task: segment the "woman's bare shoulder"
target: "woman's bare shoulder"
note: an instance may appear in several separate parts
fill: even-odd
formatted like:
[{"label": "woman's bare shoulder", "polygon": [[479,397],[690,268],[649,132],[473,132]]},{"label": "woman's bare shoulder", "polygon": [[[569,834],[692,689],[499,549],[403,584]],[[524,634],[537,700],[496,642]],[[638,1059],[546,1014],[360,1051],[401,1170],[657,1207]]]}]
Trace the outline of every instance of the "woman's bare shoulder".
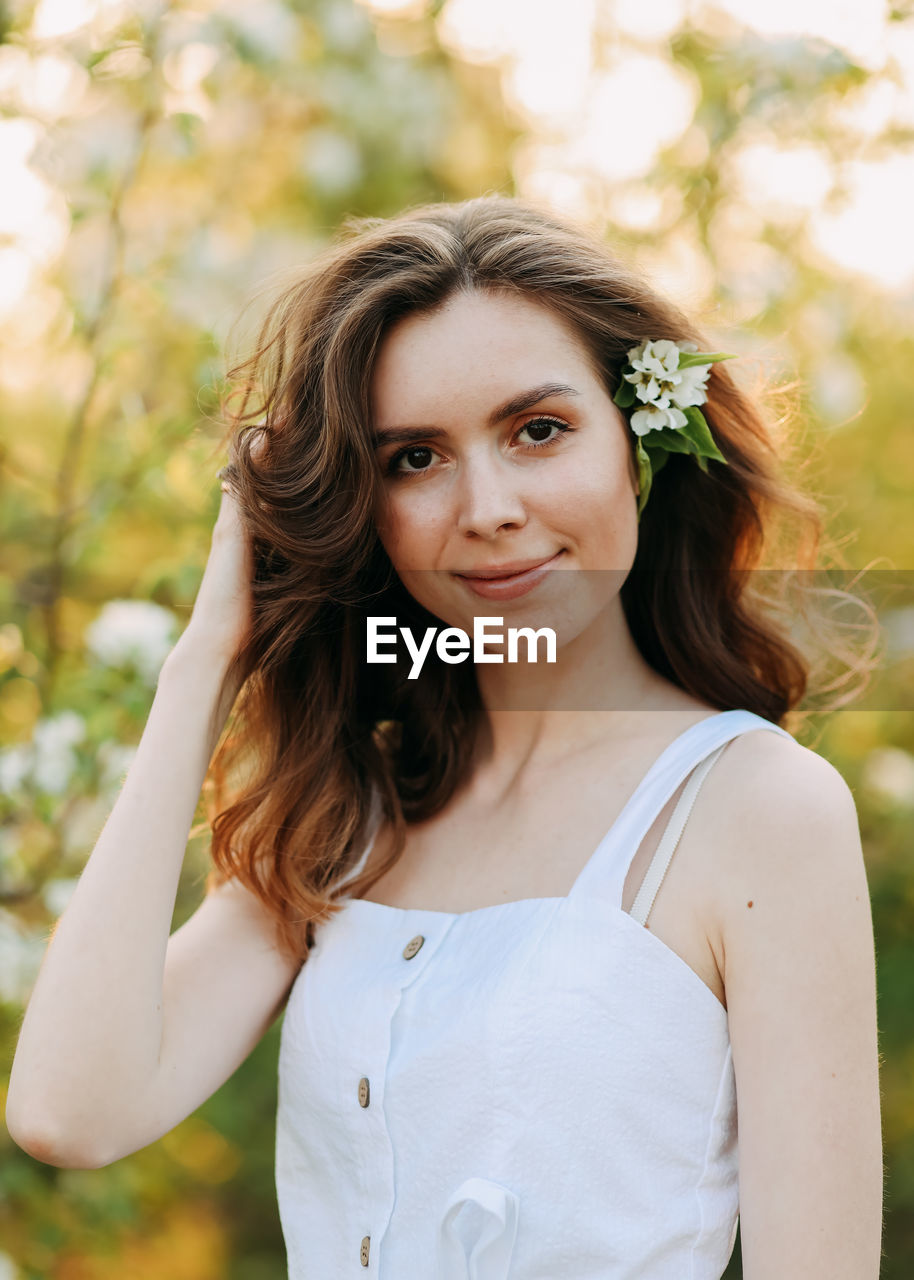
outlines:
[{"label": "woman's bare shoulder", "polygon": [[790,901],[822,900],[829,886],[838,882],[866,888],[857,812],[852,790],[839,770],[819,753],[779,734],[759,731],[742,734],[730,742],[705,780],[703,832],[713,853],[713,880],[710,905],[724,954],[767,905],[774,912]]},{"label": "woman's bare shoulder", "polygon": [[853,795],[843,775],[822,755],[779,733],[758,730],[741,734],[730,741],[709,775],[706,785],[714,789],[719,820],[724,823],[745,823],[748,817],[773,829],[794,823],[846,822],[851,816],[856,817]]}]

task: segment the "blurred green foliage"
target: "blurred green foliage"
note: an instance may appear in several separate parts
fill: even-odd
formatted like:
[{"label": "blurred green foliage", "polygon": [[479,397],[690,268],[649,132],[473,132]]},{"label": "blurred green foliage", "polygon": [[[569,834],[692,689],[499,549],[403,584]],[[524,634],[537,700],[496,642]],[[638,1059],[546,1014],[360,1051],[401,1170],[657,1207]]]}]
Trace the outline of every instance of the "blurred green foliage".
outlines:
[{"label": "blurred green foliage", "polygon": [[[348,213],[389,214],[410,203],[515,189],[514,144],[534,127],[506,107],[496,69],[464,62],[440,45],[435,4],[413,19],[374,18],[349,0],[147,3],[95,6],[91,20],[38,40],[30,5],[13,6],[0,36],[0,88],[5,116],[43,183],[20,234],[41,269],[2,329],[0,428],[0,735],[0,1064],[8,1075],[23,1007],[49,932],[102,827],[146,718],[160,660],[189,616],[217,508],[217,414],[229,323],[254,289],[310,256]],[[892,613],[892,666],[874,702],[829,716],[813,744],[843,772],[858,801],[876,924],[887,1169],[884,1277],[900,1280],[914,1270],[914,1038],[909,1011],[914,1003],[914,722],[910,713],[914,615],[901,587],[914,554],[910,501],[914,471],[911,299],[842,273],[808,249],[801,210],[764,214],[734,188],[726,156],[738,140],[761,128],[785,143],[812,140],[839,159],[860,150],[836,108],[877,75],[821,41],[779,41],[690,25],[675,34],[664,53],[700,85],[695,117],[684,140],[664,150],[640,187],[673,212],[639,231],[606,217],[606,233],[623,254],[648,257],[673,229],[689,229],[716,283],[709,327],[763,353],[774,370],[797,379],[804,470],[829,499],[832,533],[844,539],[849,563],[899,571]],[[59,1170],[31,1160],[0,1130],[0,1273],[35,1280],[101,1280],[110,1276],[271,1280],[285,1273],[272,1173],[279,1024],[220,1091],[158,1143],[100,1171]],[[175,912],[175,928],[199,905],[207,859],[205,836],[191,836]],[[889,129],[872,145],[909,147],[911,139]],[[740,1275],[738,1245],[727,1276]]]}]

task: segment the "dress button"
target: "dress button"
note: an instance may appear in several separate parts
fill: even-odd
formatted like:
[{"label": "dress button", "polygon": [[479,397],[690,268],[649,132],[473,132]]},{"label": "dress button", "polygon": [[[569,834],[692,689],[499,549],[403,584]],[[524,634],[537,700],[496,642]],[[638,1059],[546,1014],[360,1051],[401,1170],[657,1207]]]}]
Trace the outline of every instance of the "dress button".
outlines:
[{"label": "dress button", "polygon": [[367,1267],[369,1264],[369,1254],[370,1236],[366,1236],[362,1239],[360,1251],[360,1257],[361,1265]]},{"label": "dress button", "polygon": [[359,1082],[358,1091],[358,1098],[360,1105],[364,1108],[369,1105],[369,1081],[367,1077],[362,1077]]},{"label": "dress button", "polygon": [[410,959],[415,956],[422,946],[425,940],[423,935],[415,935],[409,942],[404,949],[402,954],[405,959]]}]

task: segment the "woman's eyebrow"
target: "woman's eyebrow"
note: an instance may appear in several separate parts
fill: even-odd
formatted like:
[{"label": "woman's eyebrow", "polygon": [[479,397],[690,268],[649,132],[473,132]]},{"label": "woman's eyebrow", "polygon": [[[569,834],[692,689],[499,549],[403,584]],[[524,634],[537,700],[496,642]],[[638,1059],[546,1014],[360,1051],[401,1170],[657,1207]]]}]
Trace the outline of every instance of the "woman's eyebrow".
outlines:
[{"label": "woman's eyebrow", "polygon": [[[505,419],[525,411],[547,398],[558,395],[580,396],[581,392],[567,384],[549,382],[519,393],[493,410],[488,416],[487,425],[493,427]],[[437,438],[445,434],[444,429],[428,426],[405,426],[380,429],[373,433],[372,442],[376,448],[391,443],[408,443],[421,439]]]}]

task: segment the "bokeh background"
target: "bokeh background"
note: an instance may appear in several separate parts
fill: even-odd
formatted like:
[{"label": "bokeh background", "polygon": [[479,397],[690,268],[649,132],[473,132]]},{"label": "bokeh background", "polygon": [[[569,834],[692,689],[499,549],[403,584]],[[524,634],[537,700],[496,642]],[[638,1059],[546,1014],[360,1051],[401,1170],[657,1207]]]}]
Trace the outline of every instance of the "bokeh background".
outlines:
[{"label": "bokeh background", "polygon": [[[914,431],[914,233],[914,17],[909,6],[872,0],[570,0],[555,5],[518,0],[43,0],[0,7],[0,1100],[25,1002],[48,938],[112,805],[146,718],[161,661],[189,617],[218,504],[215,451],[226,348],[242,306],[323,245],[346,213],[390,215],[408,204],[496,191],[533,197],[603,227],[607,239],[699,318],[721,348],[743,353],[774,380],[793,385],[796,467],[822,496],[846,565],[879,583],[885,652],[878,692],[813,724],[817,748],[842,771],[856,795],[872,895],[877,948],[887,1186],[883,1276],[914,1275],[914,593]],[[0,1279],[277,1280],[286,1273],[272,1177],[278,1023],[233,1078],[197,1112],[154,1145],[101,1171],[58,1170],[30,1159],[0,1130]],[[207,833],[191,837],[174,917],[177,928],[202,899]],[[738,1245],[727,1277],[740,1275]]]}]

